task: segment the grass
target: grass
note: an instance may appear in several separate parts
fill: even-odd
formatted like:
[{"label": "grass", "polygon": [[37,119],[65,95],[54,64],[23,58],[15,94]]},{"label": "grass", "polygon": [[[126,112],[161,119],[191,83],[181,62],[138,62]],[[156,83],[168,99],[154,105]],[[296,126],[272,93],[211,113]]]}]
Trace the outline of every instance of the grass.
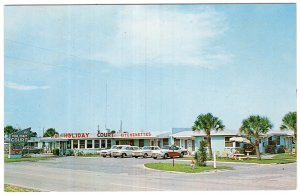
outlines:
[{"label": "grass", "polygon": [[251,159],[247,160],[249,159],[238,160],[223,158],[217,158],[217,162],[236,162],[249,163],[266,164],[273,164],[271,163],[279,164],[283,164],[296,162],[295,160],[291,159],[265,159],[259,160],[255,159]]},{"label": "grass", "polygon": [[6,184],[4,184],[4,192],[37,192],[39,191],[27,188],[20,187]]},{"label": "grass", "polygon": [[15,158],[11,158],[5,157],[4,160],[5,163],[15,162],[30,161],[46,160],[49,160],[53,158],[54,157],[31,157]]},{"label": "grass", "polygon": [[176,160],[194,160],[194,157],[184,157],[182,158],[176,158]]},{"label": "grass", "polygon": [[284,153],[282,154],[278,154],[274,156],[273,155],[273,159],[291,159],[296,160],[296,156],[295,155],[287,154],[289,153]]},{"label": "grass", "polygon": [[197,166],[196,165],[194,169],[191,168],[190,164],[175,164],[174,168],[172,163],[147,163],[146,162],[145,167],[153,169],[168,171],[172,171],[188,173],[198,173],[213,170],[232,169],[231,167],[223,166],[219,166],[215,169],[212,167],[214,166],[207,166],[203,167]]},{"label": "grass", "polygon": [[[259,160],[251,158],[248,160],[249,159],[237,160],[226,158],[217,158],[217,162],[237,162],[250,163],[265,164],[269,164],[273,163],[278,164],[283,164],[296,162],[296,157],[297,156],[285,153],[283,154],[278,154],[272,157],[274,158],[270,159],[265,159]],[[193,157],[186,157],[182,158],[177,158],[180,160],[192,160],[195,158]],[[256,157],[256,155],[250,155],[250,157]]]}]

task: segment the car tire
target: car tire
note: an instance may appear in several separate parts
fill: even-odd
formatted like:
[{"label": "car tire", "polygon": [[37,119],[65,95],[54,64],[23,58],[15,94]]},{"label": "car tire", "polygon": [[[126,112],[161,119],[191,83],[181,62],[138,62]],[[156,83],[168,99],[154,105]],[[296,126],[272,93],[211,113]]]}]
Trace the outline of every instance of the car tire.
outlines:
[{"label": "car tire", "polygon": [[164,154],[163,158],[165,159],[168,158],[168,154]]},{"label": "car tire", "polygon": [[138,156],[135,156],[135,158],[138,158]]},{"label": "car tire", "polygon": [[117,156],[112,156],[115,158],[117,158]]},{"label": "car tire", "polygon": [[126,155],[123,153],[121,156],[121,158],[124,158]]},{"label": "car tire", "polygon": [[183,158],[184,154],[185,153],[181,153],[180,156],[180,158]]},{"label": "car tire", "polygon": [[103,155],[104,159],[106,156],[107,155]]},{"label": "car tire", "polygon": [[153,159],[157,159],[157,157],[153,157]]},{"label": "car tire", "polygon": [[143,156],[143,158],[147,158],[148,156],[146,152]]}]

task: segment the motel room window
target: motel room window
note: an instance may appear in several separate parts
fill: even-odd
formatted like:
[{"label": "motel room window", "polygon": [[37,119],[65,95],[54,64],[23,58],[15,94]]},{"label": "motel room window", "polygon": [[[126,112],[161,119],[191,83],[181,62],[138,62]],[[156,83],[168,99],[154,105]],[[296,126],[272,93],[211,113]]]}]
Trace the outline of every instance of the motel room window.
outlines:
[{"label": "motel room window", "polygon": [[78,147],[78,140],[73,140],[73,149],[77,149]]},{"label": "motel room window", "polygon": [[280,136],[276,136],[276,145],[280,145]]},{"label": "motel room window", "polygon": [[107,148],[111,148],[111,140],[107,140]]},{"label": "motel room window", "polygon": [[105,140],[101,140],[101,148],[105,148]]},{"label": "motel room window", "polygon": [[87,148],[92,148],[92,140],[87,140]]},{"label": "motel room window", "polygon": [[235,147],[240,147],[240,142],[236,142],[235,145],[236,143]]},{"label": "motel room window", "polygon": [[178,139],[174,138],[174,143],[176,146],[180,146],[180,139]]},{"label": "motel room window", "polygon": [[94,140],[94,147],[96,148],[100,148],[100,140]]},{"label": "motel room window", "polygon": [[[144,140],[143,139],[139,139],[139,147],[143,147],[144,145]],[[153,145],[152,143],[151,145]]]},{"label": "motel room window", "polygon": [[168,138],[164,138],[163,141],[163,146],[166,145],[170,144],[169,143]]},{"label": "motel room window", "polygon": [[225,137],[225,147],[233,147],[233,142],[230,142],[230,138],[232,137]]},{"label": "motel room window", "polygon": [[67,141],[67,149],[71,149],[71,141],[69,141],[71,140]]},{"label": "motel room window", "polygon": [[80,140],[80,148],[85,148],[85,140]]},{"label": "motel room window", "polygon": [[188,142],[189,141],[185,140],[185,146],[184,146],[186,150],[188,147]]}]

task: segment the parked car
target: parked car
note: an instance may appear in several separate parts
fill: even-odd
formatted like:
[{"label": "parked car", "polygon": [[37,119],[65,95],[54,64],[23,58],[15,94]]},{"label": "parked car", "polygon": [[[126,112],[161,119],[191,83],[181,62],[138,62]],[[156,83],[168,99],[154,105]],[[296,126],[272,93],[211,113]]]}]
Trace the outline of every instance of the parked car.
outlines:
[{"label": "parked car", "polygon": [[179,149],[185,154],[183,155],[187,155],[188,154],[188,150],[182,147],[179,147]]},{"label": "parked car", "polygon": [[161,149],[157,146],[145,146],[140,149],[135,151],[133,151],[132,156],[136,158],[141,157],[145,158],[150,157],[152,156],[152,152],[156,150],[160,150]]},{"label": "parked car", "polygon": [[107,156],[112,157],[111,153],[119,148],[123,147],[124,146],[130,146],[128,145],[114,145],[110,148],[112,149],[104,150],[103,149],[100,153],[100,156],[107,157]]},{"label": "parked car", "polygon": [[122,147],[118,147],[117,150],[112,151],[112,153],[111,153],[114,158],[121,157],[121,158],[128,157],[132,157],[133,150],[134,151],[139,149],[139,147],[135,146],[124,146]]},{"label": "parked car", "polygon": [[164,146],[159,150],[153,151],[152,156],[152,158],[156,159],[159,158],[165,158],[165,159],[167,158],[178,157],[182,158],[184,155],[184,151],[182,151],[179,147],[175,146],[171,146],[167,145],[165,146]]}]

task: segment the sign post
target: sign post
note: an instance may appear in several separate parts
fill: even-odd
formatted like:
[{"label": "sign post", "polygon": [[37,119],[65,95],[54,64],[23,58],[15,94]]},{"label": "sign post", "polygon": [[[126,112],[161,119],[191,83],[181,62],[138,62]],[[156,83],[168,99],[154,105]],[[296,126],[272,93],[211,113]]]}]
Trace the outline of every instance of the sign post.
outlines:
[{"label": "sign post", "polygon": [[216,152],[213,153],[214,164],[214,168],[216,168]]},{"label": "sign post", "polygon": [[27,129],[22,130],[12,134],[9,137],[9,153],[8,158],[20,158],[22,157],[22,153],[24,145],[27,143],[30,138],[30,132],[31,128],[27,128]]}]

